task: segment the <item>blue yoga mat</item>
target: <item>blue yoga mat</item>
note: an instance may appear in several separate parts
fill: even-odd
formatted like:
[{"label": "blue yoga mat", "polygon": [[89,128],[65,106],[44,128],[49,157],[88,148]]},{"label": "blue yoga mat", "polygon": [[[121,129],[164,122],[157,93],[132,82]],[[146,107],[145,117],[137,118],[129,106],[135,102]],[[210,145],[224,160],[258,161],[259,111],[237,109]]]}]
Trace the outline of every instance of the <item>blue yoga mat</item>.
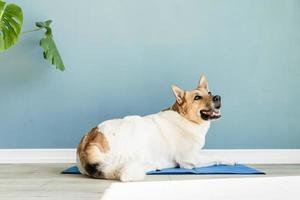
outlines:
[{"label": "blue yoga mat", "polygon": [[[168,168],[160,170],[153,171],[147,172],[148,175],[152,175],[173,174],[265,174],[265,173],[256,169],[240,164],[236,164],[238,165],[216,165],[205,167],[201,167],[192,169],[176,168]],[[68,168],[61,173],[65,174],[80,174],[79,170],[78,170],[77,166],[73,166],[69,168]]]}]

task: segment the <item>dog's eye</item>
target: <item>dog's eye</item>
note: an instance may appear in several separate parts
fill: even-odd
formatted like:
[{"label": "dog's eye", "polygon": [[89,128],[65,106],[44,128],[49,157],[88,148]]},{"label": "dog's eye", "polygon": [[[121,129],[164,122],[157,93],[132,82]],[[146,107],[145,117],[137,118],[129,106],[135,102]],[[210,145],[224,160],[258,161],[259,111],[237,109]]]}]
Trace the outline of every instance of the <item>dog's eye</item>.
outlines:
[{"label": "dog's eye", "polygon": [[202,99],[202,96],[196,95],[194,98],[194,100],[198,100]]},{"label": "dog's eye", "polygon": [[208,92],[208,95],[212,96],[212,93],[210,92]]}]

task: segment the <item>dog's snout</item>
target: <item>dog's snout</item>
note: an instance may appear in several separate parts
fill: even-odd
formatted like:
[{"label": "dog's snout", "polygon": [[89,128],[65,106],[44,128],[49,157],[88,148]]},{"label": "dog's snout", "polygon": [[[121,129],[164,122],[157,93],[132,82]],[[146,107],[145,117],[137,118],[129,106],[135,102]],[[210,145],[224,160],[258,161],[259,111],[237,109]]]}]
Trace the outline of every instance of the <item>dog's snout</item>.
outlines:
[{"label": "dog's snout", "polygon": [[217,95],[216,94],[213,98],[213,101],[216,102],[220,102],[221,100],[221,96]]},{"label": "dog's snout", "polygon": [[214,107],[217,109],[220,109],[221,105],[221,96],[217,95],[213,96],[213,99],[212,99],[214,103]]}]

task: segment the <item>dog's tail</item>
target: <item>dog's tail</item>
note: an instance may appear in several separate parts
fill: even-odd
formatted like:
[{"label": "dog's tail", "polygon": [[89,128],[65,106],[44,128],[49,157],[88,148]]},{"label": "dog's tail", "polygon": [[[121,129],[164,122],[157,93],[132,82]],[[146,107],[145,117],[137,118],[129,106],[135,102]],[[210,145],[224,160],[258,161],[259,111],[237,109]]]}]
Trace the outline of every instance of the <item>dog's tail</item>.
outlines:
[{"label": "dog's tail", "polygon": [[102,165],[104,161],[105,154],[108,153],[109,149],[109,145],[103,133],[100,132],[97,127],[95,127],[87,134],[81,139],[80,143],[77,148],[77,165],[81,173],[89,176],[95,178],[106,178],[102,172]]}]

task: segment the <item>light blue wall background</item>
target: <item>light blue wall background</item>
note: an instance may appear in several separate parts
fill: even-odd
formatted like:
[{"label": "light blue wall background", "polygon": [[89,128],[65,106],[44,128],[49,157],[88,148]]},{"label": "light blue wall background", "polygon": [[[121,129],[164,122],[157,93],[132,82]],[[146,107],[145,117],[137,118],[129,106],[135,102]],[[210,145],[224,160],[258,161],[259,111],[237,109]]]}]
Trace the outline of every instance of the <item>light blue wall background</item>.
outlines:
[{"label": "light blue wall background", "polygon": [[144,115],[157,112],[173,103],[174,99],[169,86],[174,83],[185,89],[191,89],[196,86],[200,73],[206,74],[213,92],[223,96],[223,118],[212,125],[207,138],[207,148],[300,148],[300,0],[267,0],[227,1],[211,0],[207,1],[193,0],[127,0],[59,1],[17,0],[10,1],[21,5],[25,14],[24,30],[33,29],[35,21],[52,19],[55,39],[66,65],[66,71],[62,73],[57,71],[42,59],[38,41],[43,33],[35,33],[23,35],[18,45],[5,52],[0,54],[0,148],[73,148],[87,130],[104,120],[132,114]]}]

